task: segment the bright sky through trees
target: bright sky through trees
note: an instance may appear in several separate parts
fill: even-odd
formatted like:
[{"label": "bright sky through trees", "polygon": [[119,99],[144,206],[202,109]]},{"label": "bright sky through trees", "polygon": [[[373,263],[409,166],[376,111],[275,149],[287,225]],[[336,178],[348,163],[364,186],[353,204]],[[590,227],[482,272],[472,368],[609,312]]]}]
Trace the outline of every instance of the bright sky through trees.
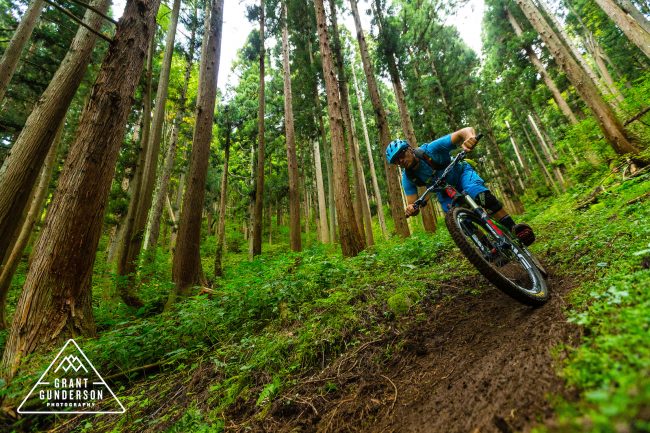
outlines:
[{"label": "bright sky through trees", "polygon": [[[221,53],[221,72],[218,87],[223,91],[228,82],[234,84],[235,77],[231,74],[231,66],[236,57],[237,50],[243,46],[250,31],[258,26],[258,22],[249,22],[246,18],[246,7],[249,2],[242,0],[227,2],[224,6],[223,38],[224,42]],[[447,23],[457,27],[461,36],[470,47],[480,55],[481,49],[481,24],[484,8],[484,0],[469,0],[467,4],[458,11],[456,15],[448,19]],[[113,6],[114,15],[118,19],[122,14],[126,0],[115,0]],[[354,35],[354,23],[349,12],[342,15],[342,22]],[[361,19],[365,30],[370,30],[370,17],[362,13]],[[220,78],[227,77],[227,79]]]}]

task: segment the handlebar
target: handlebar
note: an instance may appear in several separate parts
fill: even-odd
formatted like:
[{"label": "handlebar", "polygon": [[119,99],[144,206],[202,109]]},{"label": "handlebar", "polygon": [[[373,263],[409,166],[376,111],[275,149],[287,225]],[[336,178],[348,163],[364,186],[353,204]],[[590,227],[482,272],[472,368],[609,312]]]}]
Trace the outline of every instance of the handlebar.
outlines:
[{"label": "handlebar", "polygon": [[[426,189],[424,193],[413,203],[414,208],[417,210],[427,205],[427,196],[436,189],[440,187],[440,184],[442,184],[449,173],[456,165],[464,160],[468,154],[463,150],[456,155],[434,183]],[[481,132],[475,136],[477,143],[484,136]]]}]

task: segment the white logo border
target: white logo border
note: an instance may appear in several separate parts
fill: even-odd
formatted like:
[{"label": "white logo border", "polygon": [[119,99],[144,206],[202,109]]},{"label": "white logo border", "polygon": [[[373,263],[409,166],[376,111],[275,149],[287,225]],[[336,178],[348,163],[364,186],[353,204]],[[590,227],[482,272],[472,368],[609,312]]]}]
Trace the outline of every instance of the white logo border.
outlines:
[{"label": "white logo border", "polygon": [[[74,339],[70,338],[54,358],[50,364],[29,392],[20,405],[17,410],[18,413],[23,414],[118,414],[127,412],[125,408],[93,365]],[[122,410],[120,411],[27,411],[21,410],[22,407],[45,376],[51,369],[55,362],[70,343],[72,342],[96,374],[101,380],[103,384],[120,406]]]}]

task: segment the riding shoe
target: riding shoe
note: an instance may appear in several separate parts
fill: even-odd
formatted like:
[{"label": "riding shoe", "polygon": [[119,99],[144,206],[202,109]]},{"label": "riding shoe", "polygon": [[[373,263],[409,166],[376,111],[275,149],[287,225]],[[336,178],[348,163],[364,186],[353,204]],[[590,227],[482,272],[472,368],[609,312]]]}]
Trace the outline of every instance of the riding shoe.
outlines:
[{"label": "riding shoe", "polygon": [[531,227],[525,223],[521,223],[515,225],[512,230],[514,235],[526,246],[531,245],[536,239],[533,231]]}]

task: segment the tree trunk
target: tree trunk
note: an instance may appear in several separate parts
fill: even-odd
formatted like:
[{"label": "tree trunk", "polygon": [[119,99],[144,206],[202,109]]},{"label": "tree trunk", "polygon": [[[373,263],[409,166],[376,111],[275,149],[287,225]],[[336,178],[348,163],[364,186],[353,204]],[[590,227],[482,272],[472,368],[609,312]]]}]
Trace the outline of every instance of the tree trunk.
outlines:
[{"label": "tree trunk", "polygon": [[[78,30],[68,52],[47,88],[30,114],[23,129],[14,144],[0,171],[0,263],[4,261],[4,255],[9,253],[8,248],[18,234],[20,219],[15,215],[22,215],[26,208],[44,162],[60,124],[65,117],[70,104],[85,73],[96,38],[97,37],[82,25]],[[87,11],[84,17],[84,22],[93,29],[99,29],[103,18],[91,11]],[[92,5],[99,10],[106,11],[109,0],[94,0]]]},{"label": "tree trunk", "polygon": [[19,264],[24,251],[28,243],[34,227],[43,210],[45,198],[47,197],[48,187],[55,165],[58,145],[63,131],[64,120],[59,127],[52,146],[46,158],[44,166],[40,175],[39,182],[33,194],[33,198],[21,228],[20,233],[15,243],[12,247],[11,252],[1,270],[0,277],[0,329],[5,329],[7,325],[5,317],[5,310],[7,297],[11,284],[12,279]]},{"label": "tree trunk", "polygon": [[262,221],[264,190],[265,141],[265,122],[264,118],[265,110],[265,84],[264,80],[265,56],[265,50],[264,46],[265,40],[265,0],[260,0],[260,44],[259,67],[260,71],[259,90],[258,131],[258,151],[256,177],[255,200],[253,211],[252,254],[253,256],[261,254],[262,234]]},{"label": "tree trunk", "polygon": [[594,0],[601,8],[614,22],[633,44],[634,44],[648,57],[650,57],[650,32],[644,29],[640,23],[635,20],[633,16],[627,13],[622,9],[612,0]]},{"label": "tree trunk", "polygon": [[558,184],[562,191],[565,191],[565,182],[562,174],[559,168],[554,165],[555,159],[552,155],[550,151],[549,147],[544,138],[538,126],[531,116],[532,115],[528,114],[527,118],[532,127],[534,132],[537,137],[542,149],[543,154],[544,154],[547,162],[553,166],[553,171]]},{"label": "tree trunk", "polygon": [[[196,26],[192,26],[187,63],[184,78],[184,83],[180,93],[180,98],[178,111],[176,115],[172,129],[170,144],[168,148],[162,174],[159,188],[156,194],[151,214],[150,233],[145,249],[149,251],[155,250],[158,242],[162,212],[175,159],[179,133],[180,128],[186,111],[187,95],[191,72],[193,65],[196,31]],[[194,14],[196,17],[196,9]]]},{"label": "tree trunk", "polygon": [[602,98],[593,82],[586,75],[563,45],[555,33],[544,19],[540,12],[536,9],[531,0],[515,0],[549,48],[559,66],[564,70],[567,76],[583,99],[592,110],[598,123],[606,138],[615,151],[620,154],[633,153],[638,153],[638,149],[632,142],[627,133],[612,111],[610,107]]},{"label": "tree trunk", "polygon": [[632,17],[646,32],[650,34],[650,21],[644,16],[630,0],[616,0],[621,9]]},{"label": "tree trunk", "polygon": [[292,100],[291,77],[289,54],[287,0],[283,1],[283,15],[284,21],[282,31],[283,68],[284,76],[284,91],[285,131],[287,146],[287,157],[289,188],[289,206],[290,246],[293,251],[301,251],[300,208],[300,199],[298,185],[298,172],[295,141],[293,110]]},{"label": "tree trunk", "polygon": [[[388,64],[388,70],[390,75],[394,90],[398,107],[402,129],[409,143],[414,147],[418,147],[418,143],[407,107],[406,100],[398,70],[394,58],[393,53],[389,53]],[[421,216],[424,228],[428,232],[432,233],[436,231],[436,225],[431,208],[427,206],[421,209]],[[424,191],[425,187],[420,187],[417,192],[421,195]]]},{"label": "tree trunk", "polygon": [[616,101],[615,107],[618,107],[624,101],[624,97],[616,85],[605,64],[607,57],[606,55],[596,40],[593,34],[587,30],[585,30],[585,45],[591,54],[598,69],[600,75],[603,81]]},{"label": "tree trunk", "polygon": [[[365,185],[360,171],[360,167],[357,161],[357,156],[354,150],[357,139],[356,132],[352,126],[352,118],[350,110],[350,106],[349,93],[347,85],[347,80],[341,46],[337,21],[337,14],[334,0],[329,0],[330,12],[330,18],[332,22],[332,29],[334,64],[337,71],[341,108],[345,134],[347,138],[348,148],[347,156],[352,167],[353,177],[353,184],[354,198],[352,203],[354,208],[354,212],[358,228],[361,235],[364,240],[368,240],[364,225],[364,205],[363,201],[368,199],[364,193]],[[370,237],[372,238],[371,227],[369,227]]]},{"label": "tree trunk", "polygon": [[135,89],[141,72],[148,40],[152,37],[159,0],[129,0],[119,23],[113,40],[90,94],[89,100],[81,116],[77,133],[58,183],[42,233],[34,249],[35,253],[15,313],[11,331],[3,355],[2,368],[8,378],[15,374],[21,358],[39,348],[58,344],[67,337],[79,335],[90,336],[96,334],[91,305],[91,278],[95,254],[101,233],[106,204]]},{"label": "tree trunk", "polygon": [[[359,185],[359,199],[365,228],[364,232],[367,246],[374,245],[374,237],[372,227],[372,219],[370,209],[368,193],[365,180],[365,175],[361,159],[359,145],[356,133],[355,132],[352,140],[353,149],[350,150],[354,155],[354,162],[356,165],[357,184]],[[356,131],[356,127],[353,115],[350,116],[352,130]],[[350,105],[349,112],[351,113],[352,109]]]},{"label": "tree trunk", "polygon": [[178,295],[187,296],[191,287],[200,283],[203,279],[200,260],[200,240],[201,222],[212,135],[212,130],[221,47],[224,0],[211,0],[211,11],[206,20],[199,80],[199,87],[196,106],[196,119],[188,179],[183,201],[176,247],[173,258],[172,275],[175,286],[170,295],[166,309],[170,307]]},{"label": "tree trunk", "polygon": [[134,289],[135,269],[135,259],[131,253],[136,249],[131,245],[138,242],[134,235],[137,223],[137,215],[139,206],[138,202],[142,189],[144,181],[143,177],[151,127],[152,75],[155,40],[155,36],[149,41],[145,80],[143,92],[143,118],[142,137],[140,143],[140,149],[137,166],[133,180],[133,187],[122,237],[119,247],[116,268],[117,273],[120,277],[116,283],[118,292],[122,300],[126,305],[137,308],[141,307],[143,303],[137,296]]},{"label": "tree trunk", "polygon": [[[551,92],[552,95],[560,110],[569,121],[573,124],[577,124],[578,121],[575,115],[565,100],[562,96],[560,91],[553,80],[549,75],[546,69],[531,47],[526,44],[524,48],[530,61],[535,67],[541,76],[544,82]],[[518,37],[522,36],[523,32],[521,27],[512,14],[507,8],[505,11],[508,19],[515,32]]]},{"label": "tree trunk", "polygon": [[148,216],[152,203],[160,147],[168,88],[170,70],[180,6],[180,0],[174,0],[171,20],[166,39],[166,45],[156,95],[156,102],[146,147],[146,154],[141,175],[141,185],[138,190],[138,195],[134,197],[136,205],[132,230],[125,243],[126,253],[125,251],[123,266],[118,268],[118,275],[125,277],[122,284],[127,285],[120,290],[124,299],[135,306],[141,303],[135,296],[135,276],[138,261],[144,239]]},{"label": "tree trunk", "polygon": [[4,98],[8,86],[12,78],[18,64],[23,49],[30,37],[39,17],[44,5],[44,0],[33,0],[23,16],[17,28],[8,44],[0,61],[0,104]]},{"label": "tree trunk", "polygon": [[388,237],[388,233],[385,220],[382,197],[378,184],[372,152],[369,137],[367,125],[364,112],[355,69],[353,64],[352,69],[356,96],[359,108],[359,112],[362,124],[362,128],[364,133],[364,138],[367,152],[372,184],[377,207],[377,214],[384,239]]},{"label": "tree trunk", "polygon": [[[382,153],[385,151],[391,139],[385,112],[380,97],[364,34],[362,29],[356,0],[350,0],[351,9],[353,14],[362,61],[375,114],[379,131]],[[399,173],[395,165],[391,165],[383,158],[389,192],[389,202],[394,223],[397,234],[403,237],[409,237],[410,231],[406,221],[401,199],[401,187],[399,181]]]},{"label": "tree trunk", "polygon": [[332,150],[335,202],[338,220],[339,234],[343,255],[347,257],[356,256],[364,247],[364,243],[357,226],[351,201],[348,175],[346,167],[347,161],[345,155],[345,148],[343,136],[343,124],[341,116],[341,102],[339,98],[339,91],[334,70],[331,51],[328,37],[323,0],[314,0],[323,70],[327,92],[328,108],[332,141]]},{"label": "tree trunk", "polygon": [[441,80],[436,66],[436,62],[433,55],[427,46],[426,51],[430,59],[432,72],[435,78],[438,89],[440,93],[444,109],[447,115],[448,121],[450,126],[452,130],[457,130],[459,126],[456,120],[453,112],[450,105],[447,100],[444,87]]},{"label": "tree trunk", "polygon": [[223,276],[223,272],[222,261],[225,237],[225,217],[227,198],[228,164],[229,166],[230,150],[231,126],[228,122],[226,133],[226,138],[224,146],[224,160],[222,177],[221,182],[219,212],[219,219],[217,225],[217,232],[216,237],[217,243],[215,255],[214,271],[215,277],[219,277]]},{"label": "tree trunk", "polygon": [[317,196],[320,226],[319,227],[320,238],[323,243],[328,243],[330,240],[329,229],[327,217],[327,211],[322,170],[320,150],[318,140],[314,139],[313,143],[314,161],[317,191]]}]

